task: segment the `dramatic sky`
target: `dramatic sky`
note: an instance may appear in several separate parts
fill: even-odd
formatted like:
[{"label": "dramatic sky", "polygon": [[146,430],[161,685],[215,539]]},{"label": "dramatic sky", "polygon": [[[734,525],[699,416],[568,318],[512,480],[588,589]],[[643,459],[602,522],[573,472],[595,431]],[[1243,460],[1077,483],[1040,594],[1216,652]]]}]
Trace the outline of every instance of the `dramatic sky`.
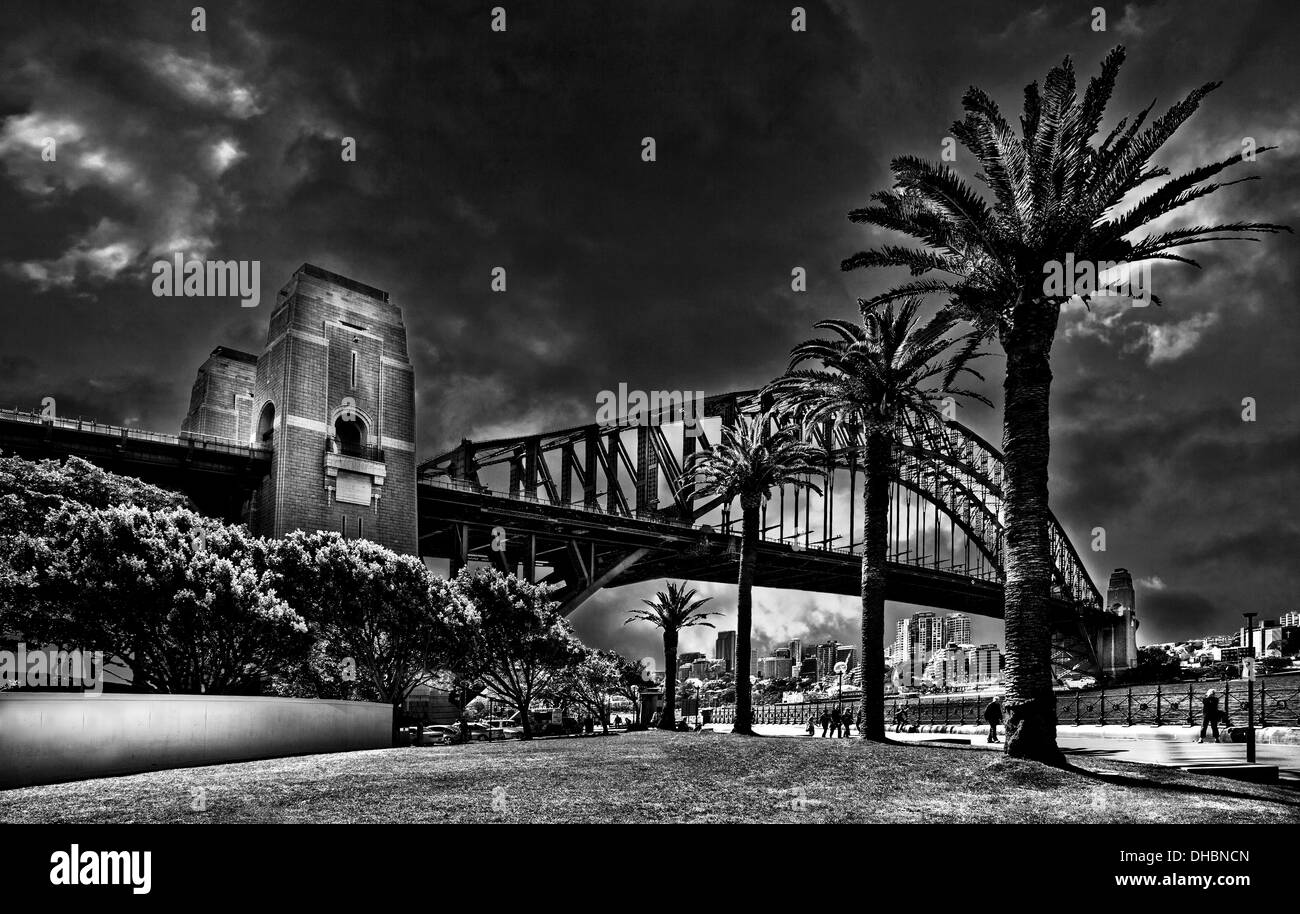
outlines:
[{"label": "dramatic sky", "polygon": [[[966,86],[981,85],[1015,118],[1024,87],[1069,53],[1085,78],[1115,43],[1130,50],[1107,124],[1157,98],[1161,110],[1204,81],[1224,80],[1162,158],[1175,170],[1239,151],[1244,137],[1282,147],[1239,171],[1261,179],[1231,187],[1173,221],[1188,224],[1225,217],[1300,224],[1299,11],[1293,2],[1152,2],[1106,4],[1106,32],[1090,29],[1092,3],[806,2],[807,32],[791,31],[791,2],[507,2],[507,32],[490,31],[492,2],[206,3],[206,32],[191,30],[191,2],[82,3],[17,0],[6,5],[0,73],[0,404],[33,407],[53,395],[61,413],[175,432],[197,367],[217,343],[260,351],[273,292],[306,260],[388,290],[404,310],[416,369],[422,457],[454,442],[592,421],[596,391],[612,388],[728,390],[755,387],[783,369],[788,350],[819,317],[855,317],[855,300],[902,277],[840,272],[842,258],[883,239],[847,222],[846,212],[888,185],[888,160],[905,152],[937,158]],[[1140,641],[1236,629],[1242,612],[1296,609],[1295,562],[1300,555],[1297,238],[1201,248],[1202,268],[1155,268],[1163,309],[1114,306],[1066,312],[1054,351],[1052,502],[1102,588],[1112,567],[1127,566],[1139,581]],[[174,253],[261,261],[262,306],[243,310],[235,299],[159,299],[150,295],[150,263]],[[760,591],[755,639],[854,637],[854,600]],[[644,594],[627,589],[604,593],[575,616],[583,637],[640,655],[658,651],[653,633],[622,628],[623,608]],[[1000,410],[968,407],[960,418],[999,441]],[[1107,552],[1088,550],[1088,530],[1106,528]],[[1001,362],[993,362],[987,392],[1000,405]],[[491,270],[508,269],[508,292],[490,292]],[[1258,421],[1241,422],[1242,397],[1256,398]],[[712,587],[720,610],[734,605],[734,588]],[[807,269],[808,291],[790,291],[794,266]],[[341,161],[342,137],[356,138],[357,162]],[[657,162],[642,162],[642,138],[656,139]],[[682,649],[703,648],[710,635],[691,632]],[[44,138],[57,140],[56,161],[41,160]],[[1001,639],[997,624],[981,622],[976,636]]]}]

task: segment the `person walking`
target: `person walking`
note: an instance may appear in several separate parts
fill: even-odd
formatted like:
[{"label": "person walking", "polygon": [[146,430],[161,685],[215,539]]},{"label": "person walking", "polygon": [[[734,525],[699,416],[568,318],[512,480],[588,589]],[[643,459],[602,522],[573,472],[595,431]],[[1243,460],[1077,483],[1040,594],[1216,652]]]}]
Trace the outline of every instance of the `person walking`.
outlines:
[{"label": "person walking", "polygon": [[987,705],[984,712],[984,718],[989,725],[988,743],[996,743],[1000,742],[997,736],[997,727],[1002,721],[1002,712],[999,698],[995,696]]},{"label": "person walking", "polygon": [[851,729],[853,721],[851,712],[847,709],[845,709],[842,714],[842,724],[843,728],[842,733],[842,738],[847,738],[851,736]]},{"label": "person walking", "polygon": [[1205,694],[1203,701],[1203,720],[1198,743],[1204,743],[1207,726],[1211,728],[1215,743],[1219,743],[1219,734],[1218,725],[1220,713],[1219,708],[1219,701],[1215,689],[1211,688]]},{"label": "person walking", "polygon": [[820,722],[822,727],[822,732],[821,736],[825,738],[832,719],[829,711],[824,710],[820,718]]},{"label": "person walking", "polygon": [[894,716],[895,733],[902,733],[907,724],[908,710],[906,706],[902,706],[897,709]]},{"label": "person walking", "polygon": [[842,724],[842,711],[837,707],[831,712],[831,731],[832,737],[839,737]]},{"label": "person walking", "polygon": [[815,736],[815,718],[812,714],[808,716],[806,727],[807,736],[811,737]]}]

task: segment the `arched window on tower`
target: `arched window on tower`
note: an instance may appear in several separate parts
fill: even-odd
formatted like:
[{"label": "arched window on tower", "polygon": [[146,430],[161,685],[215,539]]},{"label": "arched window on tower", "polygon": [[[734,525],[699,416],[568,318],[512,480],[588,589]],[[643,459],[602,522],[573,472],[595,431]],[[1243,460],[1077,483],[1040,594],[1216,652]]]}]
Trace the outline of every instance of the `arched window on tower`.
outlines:
[{"label": "arched window on tower", "polygon": [[348,419],[341,416],[335,422],[334,427],[336,444],[339,453],[346,456],[359,457],[366,457],[366,435],[364,423],[358,418]]},{"label": "arched window on tower", "polygon": [[275,409],[272,403],[267,402],[262,410],[258,422],[254,444],[263,447],[272,448],[274,443]]}]

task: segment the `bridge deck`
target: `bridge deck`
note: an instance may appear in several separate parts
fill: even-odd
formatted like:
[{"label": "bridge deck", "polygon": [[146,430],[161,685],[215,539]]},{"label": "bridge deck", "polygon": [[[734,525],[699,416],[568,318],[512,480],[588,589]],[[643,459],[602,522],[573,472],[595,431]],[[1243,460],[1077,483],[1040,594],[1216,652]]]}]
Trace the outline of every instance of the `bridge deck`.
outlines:
[{"label": "bridge deck", "polygon": [[0,449],[30,459],[80,457],[109,471],[140,478],[155,485],[187,494],[200,510],[228,520],[238,520],[244,499],[270,469],[272,452],[263,448],[244,446],[205,436],[173,436],[79,419],[43,418],[38,414],[0,409]]},{"label": "bridge deck", "polygon": [[[575,505],[555,505],[538,499],[520,498],[454,480],[422,481],[418,486],[421,555],[439,558],[492,561],[491,530],[499,525],[509,531],[504,565],[512,568],[531,559],[540,573],[550,568],[552,583],[564,582],[572,593],[575,578],[591,580],[633,551],[647,550],[637,561],[602,584],[606,587],[673,578],[731,584],[736,582],[739,537],[673,519],[664,512],[627,516]],[[861,552],[832,547],[799,549],[788,543],[760,541],[755,586],[855,596],[860,593]],[[942,569],[890,562],[886,596],[891,600],[1002,618],[1003,587],[999,579],[981,579]],[[1079,617],[1066,601],[1052,601],[1059,615]]]}]

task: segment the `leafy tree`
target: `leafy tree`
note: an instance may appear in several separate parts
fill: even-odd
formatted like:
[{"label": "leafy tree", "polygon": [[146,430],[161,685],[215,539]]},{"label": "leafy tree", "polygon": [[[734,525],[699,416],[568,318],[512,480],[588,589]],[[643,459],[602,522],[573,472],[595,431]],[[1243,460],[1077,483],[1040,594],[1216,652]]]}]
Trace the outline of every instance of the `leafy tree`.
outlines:
[{"label": "leafy tree", "polygon": [[696,590],[687,590],[685,582],[678,584],[666,582],[667,590],[657,592],[655,600],[643,600],[648,609],[633,609],[624,624],[636,621],[646,622],[661,629],[665,656],[664,705],[659,724],[660,729],[674,729],[676,718],[676,679],[678,638],[682,629],[697,626],[714,627],[706,618],[720,614],[701,611],[703,606],[713,598],[707,597],[696,600]]},{"label": "leafy tree", "polygon": [[[155,487],[136,479],[107,472],[78,457],[70,457],[62,463],[54,460],[32,461],[17,457],[0,455],[0,629],[13,627],[4,618],[16,611],[16,603],[35,598],[31,560],[42,549],[40,541],[47,520],[65,508],[106,508],[117,505],[132,505],[146,509],[190,507],[185,496]],[[20,573],[14,562],[29,569]]]},{"label": "leafy tree", "polygon": [[1177,657],[1166,652],[1163,648],[1153,647],[1139,647],[1136,667],[1119,672],[1115,677],[1116,685],[1129,685],[1174,682],[1180,678],[1181,665]]},{"label": "leafy tree", "polygon": [[[921,298],[908,298],[896,310],[892,302],[863,308],[861,325],[841,320],[820,321],[815,327],[835,333],[831,339],[811,339],[793,348],[790,370],[768,388],[807,430],[830,423],[862,452],[865,475],[863,494],[863,550],[861,562],[861,637],[859,648],[866,683],[861,704],[864,737],[885,742],[884,701],[884,606],[889,543],[889,484],[897,478],[896,450],[910,427],[928,422],[943,422],[941,400],[962,395],[988,404],[983,395],[953,386],[956,379],[966,373],[983,380],[968,364],[978,354],[979,335],[956,333],[957,322],[950,312],[940,311],[924,322],[920,318]],[[809,362],[820,364],[818,368],[797,368]]]},{"label": "leafy tree", "polygon": [[615,662],[618,667],[619,676],[612,689],[614,694],[626,698],[633,708],[629,727],[634,727],[640,719],[641,709],[641,694],[643,689],[654,684],[653,673],[643,661],[635,660],[616,654]]},{"label": "leafy tree", "polygon": [[553,690],[582,708],[600,723],[604,733],[608,733],[612,697],[618,694],[621,685],[625,659],[615,651],[583,649],[579,659],[564,669],[553,683]]},{"label": "leafy tree", "polygon": [[873,298],[872,305],[922,294],[945,295],[953,312],[1000,341],[1007,360],[1004,386],[1006,710],[1007,754],[1064,765],[1056,740],[1048,607],[1051,585],[1048,491],[1050,356],[1061,308],[1074,291],[1051,289],[1045,281],[1049,269],[1072,262],[1140,264],[1161,260],[1197,265],[1177,250],[1190,245],[1290,230],[1270,223],[1237,222],[1166,229],[1163,218],[1229,184],[1210,180],[1243,159],[1244,151],[1174,176],[1157,188],[1142,188],[1172,172],[1150,161],[1219,83],[1202,85],[1148,124],[1153,105],[1118,121],[1099,144],[1095,141],[1125,55],[1116,47],[1079,98],[1071,59],[1050,70],[1041,90],[1037,82],[1026,87],[1019,136],[988,94],[972,86],[961,101],[966,115],[951,130],[981,168],[977,176],[992,196],[975,190],[947,165],[904,155],[890,163],[896,188],[873,195],[872,205],[851,211],[849,220],[904,234],[922,243],[920,248],[888,244],[847,258],[842,268],[907,267],[915,278]]},{"label": "leafy tree", "polygon": [[369,540],[345,539],[335,532],[295,533],[272,543],[271,579],[276,591],[304,615],[320,663],[312,672],[319,683],[335,679],[354,680],[363,696],[393,705],[395,744],[402,705],[417,685],[428,680],[432,672],[459,663],[476,618],[462,595],[448,580],[433,575],[418,557],[398,554]]},{"label": "leafy tree", "polygon": [[456,660],[454,667],[461,676],[480,678],[520,713],[524,739],[532,739],[530,709],[534,700],[547,692],[553,680],[567,668],[581,659],[581,646],[554,601],[549,599],[551,588],[493,570],[470,571],[464,568],[452,583],[474,612],[475,624],[470,626],[464,649]]},{"label": "leafy tree", "polygon": [[306,650],[306,623],[267,583],[267,542],[240,528],[175,508],[154,510],[125,506],[91,510],[69,503],[47,518],[40,536],[30,542],[19,558],[32,585],[25,600],[7,604],[3,625],[39,642],[77,646],[122,658],[131,669],[136,690],[171,693],[256,693],[272,672]]},{"label": "leafy tree", "polygon": [[821,491],[809,478],[824,471],[813,463],[821,456],[818,450],[801,443],[790,428],[769,433],[769,417],[765,414],[758,417],[742,417],[736,427],[723,427],[722,442],[711,451],[694,453],[685,468],[684,481],[702,494],[719,496],[728,502],[739,498],[742,511],[742,530],[737,602],[736,709],[733,733],[752,734],[752,689],[750,663],[752,615],[752,592],[760,533],[760,508],[770,497],[771,489],[787,485]]},{"label": "leafy tree", "polygon": [[62,464],[54,460],[32,461],[17,457],[0,455],[0,528],[7,532],[18,528],[38,532],[46,517],[71,503],[89,508],[105,508],[118,505],[131,505],[146,509],[191,508],[186,496],[150,485],[138,479],[108,472],[78,457],[69,457]]}]

